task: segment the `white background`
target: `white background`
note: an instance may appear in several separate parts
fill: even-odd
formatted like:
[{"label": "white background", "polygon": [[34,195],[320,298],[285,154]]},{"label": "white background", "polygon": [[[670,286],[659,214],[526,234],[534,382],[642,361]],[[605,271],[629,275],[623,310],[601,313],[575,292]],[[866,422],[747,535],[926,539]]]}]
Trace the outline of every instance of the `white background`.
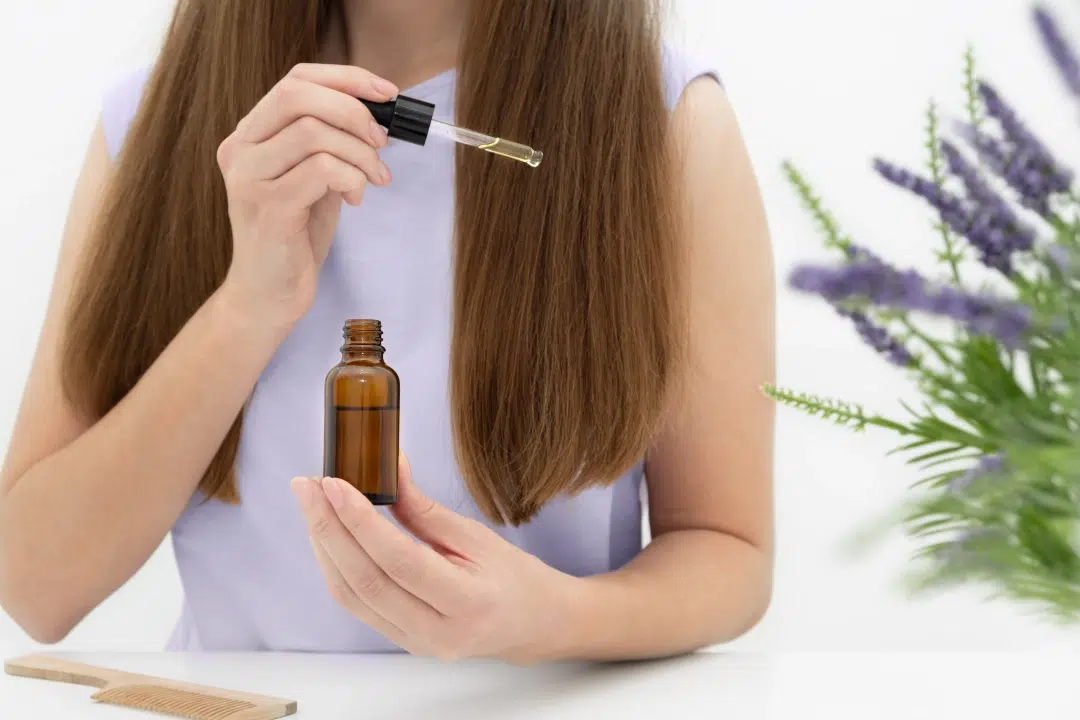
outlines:
[{"label": "white background", "polygon": [[[1027,4],[1018,0],[907,0],[900,2],[849,0],[684,0],[676,3],[680,32],[688,46],[716,60],[737,108],[759,175],[772,224],[779,285],[780,384],[863,401],[871,407],[891,412],[904,383],[823,307],[787,293],[782,282],[796,261],[822,257],[813,230],[778,172],[781,159],[791,156],[813,178],[847,228],[865,244],[903,263],[928,263],[931,237],[922,207],[878,181],[868,168],[871,157],[878,152],[912,165],[921,162],[923,109],[930,95],[959,112],[961,56],[967,42],[975,42],[984,71],[1066,157],[1076,157],[1080,144],[1080,113],[1067,101],[1036,40]],[[779,413],[777,443],[777,494],[779,545],[775,600],[767,620],[738,645],[753,650],[938,650],[1037,649],[1073,643],[1080,633],[1047,627],[1009,607],[984,605],[976,592],[911,601],[894,586],[910,549],[899,537],[866,559],[853,563],[838,555],[838,545],[852,530],[897,499],[913,477],[898,460],[884,460],[892,438],[871,434],[861,437],[788,412]],[[123,72],[150,60],[172,5],[167,0],[41,0],[35,3],[4,3],[0,24],[0,302],[0,444],[6,445],[42,318],[67,205],[103,90]],[[62,644],[69,649],[160,649],[179,609],[180,587],[167,543],[136,577],[99,608]],[[0,656],[31,647],[14,624],[0,616]],[[1055,6],[1080,40],[1080,6],[1063,0]]]}]

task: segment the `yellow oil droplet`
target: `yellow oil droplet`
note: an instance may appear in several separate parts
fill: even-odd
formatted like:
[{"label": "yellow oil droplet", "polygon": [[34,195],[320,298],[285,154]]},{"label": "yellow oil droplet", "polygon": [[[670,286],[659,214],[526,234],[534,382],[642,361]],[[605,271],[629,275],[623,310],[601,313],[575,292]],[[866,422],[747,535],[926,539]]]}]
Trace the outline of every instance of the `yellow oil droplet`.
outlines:
[{"label": "yellow oil droplet", "polygon": [[543,157],[543,153],[521,144],[499,139],[479,147],[488,152],[524,163],[530,167],[535,168],[541,164]]}]

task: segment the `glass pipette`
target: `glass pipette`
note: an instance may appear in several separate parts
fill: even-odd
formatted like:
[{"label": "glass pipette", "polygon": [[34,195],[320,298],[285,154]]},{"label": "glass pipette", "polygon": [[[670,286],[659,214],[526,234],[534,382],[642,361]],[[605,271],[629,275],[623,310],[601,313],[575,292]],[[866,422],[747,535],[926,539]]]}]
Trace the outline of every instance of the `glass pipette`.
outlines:
[{"label": "glass pipette", "polygon": [[425,145],[428,137],[434,134],[457,143],[473,147],[504,157],[521,162],[532,168],[539,167],[543,158],[543,153],[525,145],[449,124],[433,118],[435,106],[427,102],[399,95],[394,101],[378,102],[361,99],[362,103],[369,109],[377,122],[385,128],[390,137],[419,145]]}]

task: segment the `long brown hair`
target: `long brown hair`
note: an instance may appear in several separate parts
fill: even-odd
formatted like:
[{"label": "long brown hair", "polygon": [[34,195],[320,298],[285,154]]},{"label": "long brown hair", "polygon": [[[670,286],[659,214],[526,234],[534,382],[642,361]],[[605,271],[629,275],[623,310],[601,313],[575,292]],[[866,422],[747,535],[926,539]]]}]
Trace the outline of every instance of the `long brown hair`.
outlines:
[{"label": "long brown hair", "polygon": [[[611,482],[636,462],[658,430],[681,370],[686,329],[682,255],[660,47],[660,12],[651,0],[474,0],[458,69],[457,112],[460,125],[530,143],[546,152],[539,170],[464,149],[456,157],[456,241],[450,393],[453,431],[459,466],[478,507],[495,522],[525,523],[552,497]],[[226,193],[216,162],[216,148],[263,95],[296,63],[316,61],[340,0],[181,0],[122,150],[71,301],[63,360],[65,390],[76,407],[94,418],[105,414],[127,394],[183,326],[223,281],[232,255]],[[243,420],[240,414],[205,473],[200,488],[208,497],[238,502],[233,470]]]}]

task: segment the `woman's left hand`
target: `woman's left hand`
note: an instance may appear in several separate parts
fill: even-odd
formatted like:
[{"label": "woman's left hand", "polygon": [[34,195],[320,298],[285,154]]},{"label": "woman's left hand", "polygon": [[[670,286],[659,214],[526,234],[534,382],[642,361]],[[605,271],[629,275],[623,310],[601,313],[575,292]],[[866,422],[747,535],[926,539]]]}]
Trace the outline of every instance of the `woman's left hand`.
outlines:
[{"label": "woman's left hand", "polygon": [[292,484],[304,514],[318,563],[333,597],[352,614],[409,653],[449,660],[473,657],[494,658],[522,665],[558,657],[566,633],[568,612],[580,580],[556,570],[513,545],[481,523],[463,517],[425,497],[412,482],[408,461],[402,454],[399,464],[398,500],[390,511],[419,542],[386,518],[357,490],[342,480],[297,478]]}]

